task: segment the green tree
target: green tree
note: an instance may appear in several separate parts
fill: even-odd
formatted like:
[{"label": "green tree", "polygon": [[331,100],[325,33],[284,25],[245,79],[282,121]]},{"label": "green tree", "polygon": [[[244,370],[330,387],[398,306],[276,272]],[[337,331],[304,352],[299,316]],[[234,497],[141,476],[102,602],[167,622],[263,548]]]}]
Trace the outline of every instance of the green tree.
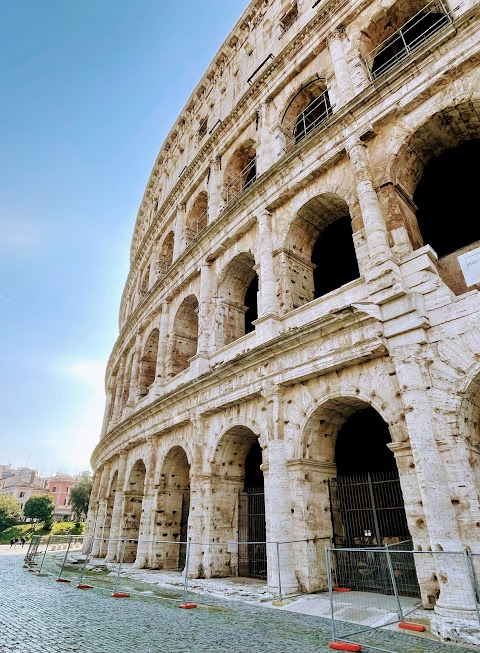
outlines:
[{"label": "green tree", "polygon": [[92,479],[85,476],[78,483],[71,487],[70,492],[70,501],[72,508],[77,520],[81,520],[82,515],[86,516],[88,511],[89,504],[93,483]]},{"label": "green tree", "polygon": [[6,529],[16,524],[17,521],[21,513],[20,504],[12,495],[0,495],[0,532],[2,532]]},{"label": "green tree", "polygon": [[43,521],[46,530],[50,530],[53,524],[55,505],[52,497],[47,495],[31,496],[24,505],[24,516],[38,522]]}]

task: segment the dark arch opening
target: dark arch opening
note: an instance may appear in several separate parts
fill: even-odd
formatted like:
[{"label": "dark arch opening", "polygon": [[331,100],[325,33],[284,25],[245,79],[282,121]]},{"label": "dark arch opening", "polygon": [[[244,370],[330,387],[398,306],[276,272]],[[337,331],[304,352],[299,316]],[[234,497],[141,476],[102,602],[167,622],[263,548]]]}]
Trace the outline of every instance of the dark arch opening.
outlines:
[{"label": "dark arch opening", "polygon": [[351,217],[347,215],[337,219],[323,230],[314,244],[311,260],[316,267],[313,272],[314,284],[314,298],[320,297],[359,277],[359,268],[352,236]]},{"label": "dark arch opening", "polygon": [[352,415],[339,431],[335,451],[335,460],[338,475],[388,471],[398,475],[397,467],[393,453],[387,446],[391,441],[388,425],[374,408],[367,408]]},{"label": "dark arch opening", "polygon": [[245,296],[245,306],[247,307],[245,313],[245,335],[255,330],[255,326],[253,323],[258,317],[257,295],[258,293],[258,277],[255,273],[255,275],[248,287]]},{"label": "dark arch opening", "polygon": [[407,57],[411,51],[418,47],[428,39],[435,33],[450,22],[448,17],[445,13],[437,11],[424,11],[416,14],[405,23],[402,26],[392,37],[387,40],[385,44],[374,57],[372,67],[372,77],[377,77],[391,68],[398,62]]},{"label": "dark arch opening", "polygon": [[331,106],[327,90],[320,95],[312,100],[297,118],[293,132],[294,142],[297,143],[304,139],[307,135],[328,118],[331,113]]},{"label": "dark arch opening", "polygon": [[477,217],[479,197],[478,184],[478,162],[480,158],[480,137],[466,142],[433,158],[427,165],[415,191],[413,199],[418,208],[417,213],[417,220],[425,244],[430,244],[439,257],[443,257],[480,239],[480,228]]},{"label": "dark arch opening", "polygon": [[245,472],[244,487],[245,491],[254,488],[264,488],[264,480],[263,473],[260,467],[262,463],[262,450],[257,439],[252,445],[245,459]]}]

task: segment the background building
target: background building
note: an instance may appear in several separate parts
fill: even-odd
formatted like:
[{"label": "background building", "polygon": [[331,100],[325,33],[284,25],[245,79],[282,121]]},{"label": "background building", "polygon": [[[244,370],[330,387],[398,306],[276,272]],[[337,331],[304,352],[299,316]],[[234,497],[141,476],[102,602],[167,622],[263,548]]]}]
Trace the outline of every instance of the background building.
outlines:
[{"label": "background building", "polygon": [[[182,568],[182,548],[175,557],[151,542],[187,541],[224,544],[215,556],[208,547],[191,563],[201,576],[262,575],[275,587],[275,563],[265,548],[227,546],[231,541],[291,541],[283,591],[313,590],[325,588],[324,546],[375,546],[407,540],[417,552],[480,551],[479,461],[480,379],[480,236],[477,185],[480,138],[479,4],[470,0],[457,3],[404,0],[361,2],[253,0],[218,52],[172,128],[156,160],[139,210],[131,248],[131,265],[120,308],[120,333],[108,363],[106,412],[100,441],[93,454],[94,482],[89,530],[99,538],[130,538],[125,558],[138,566]],[[435,610],[438,631],[454,638],[472,622],[475,608],[447,554],[402,571],[426,606]],[[98,538],[93,553],[114,559],[117,544],[101,545]]]}]

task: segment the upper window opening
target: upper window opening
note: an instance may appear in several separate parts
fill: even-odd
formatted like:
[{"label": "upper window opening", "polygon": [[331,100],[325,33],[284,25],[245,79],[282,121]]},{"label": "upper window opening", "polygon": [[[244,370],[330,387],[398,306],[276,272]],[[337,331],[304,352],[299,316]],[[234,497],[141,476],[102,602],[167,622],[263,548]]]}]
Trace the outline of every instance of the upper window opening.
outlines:
[{"label": "upper window opening", "polygon": [[[380,43],[369,52],[365,58],[366,65],[372,80],[376,79],[383,74],[405,59],[420,46],[436,33],[451,22],[452,18],[451,13],[446,5],[440,0],[433,0],[416,11],[414,7],[404,7],[398,2],[387,14],[387,18],[373,30],[376,34],[369,39],[373,43],[382,39]],[[379,32],[379,27],[383,28]]]},{"label": "upper window opening", "polygon": [[328,91],[323,80],[318,79],[311,82],[300,90],[292,100],[284,115],[282,122],[282,129],[292,145],[298,143],[328,119],[332,112]]},{"label": "upper window opening", "polygon": [[253,143],[249,142],[237,150],[231,158],[225,170],[225,178],[224,190],[225,200],[227,204],[236,196],[255,182],[257,177],[256,154]]},{"label": "upper window opening", "polygon": [[185,236],[187,246],[196,240],[199,235],[207,225],[208,219],[208,197],[206,192],[201,192],[195,200],[190,211],[189,212],[186,219]]},{"label": "upper window opening", "polygon": [[281,36],[290,29],[297,19],[298,17],[298,7],[296,1],[288,11],[284,14],[280,20]]},{"label": "upper window opening", "polygon": [[200,140],[206,135],[208,127],[208,119],[206,116],[201,122],[197,133],[198,139],[199,140]]}]

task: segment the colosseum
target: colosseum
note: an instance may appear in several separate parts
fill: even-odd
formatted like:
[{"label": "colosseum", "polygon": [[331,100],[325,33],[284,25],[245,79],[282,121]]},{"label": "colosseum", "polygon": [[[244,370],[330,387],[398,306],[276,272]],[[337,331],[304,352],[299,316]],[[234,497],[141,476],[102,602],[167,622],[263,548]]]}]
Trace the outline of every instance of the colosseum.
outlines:
[{"label": "colosseum", "polygon": [[96,537],[92,554],[114,560],[119,547],[114,538],[129,538],[125,559],[139,567],[182,569],[185,555],[181,545],[174,557],[155,543],[193,542],[206,544],[190,561],[189,573],[206,577],[241,576],[266,578],[272,588],[278,580],[269,547],[246,542],[281,542],[289,561],[282,578],[283,592],[314,591],[326,588],[325,545],[347,548],[401,543],[429,556],[429,564],[402,570],[405,578],[437,618],[438,631],[474,617],[474,603],[458,604],[460,584],[446,552],[470,550],[480,554],[480,236],[478,195],[480,148],[480,4],[473,0],[373,0],[252,0],[216,55],[164,141],[147,184],[134,229],[130,268],[120,307],[120,331],[106,370],[106,406],[101,438],[93,454],[94,484],[87,532]]}]

